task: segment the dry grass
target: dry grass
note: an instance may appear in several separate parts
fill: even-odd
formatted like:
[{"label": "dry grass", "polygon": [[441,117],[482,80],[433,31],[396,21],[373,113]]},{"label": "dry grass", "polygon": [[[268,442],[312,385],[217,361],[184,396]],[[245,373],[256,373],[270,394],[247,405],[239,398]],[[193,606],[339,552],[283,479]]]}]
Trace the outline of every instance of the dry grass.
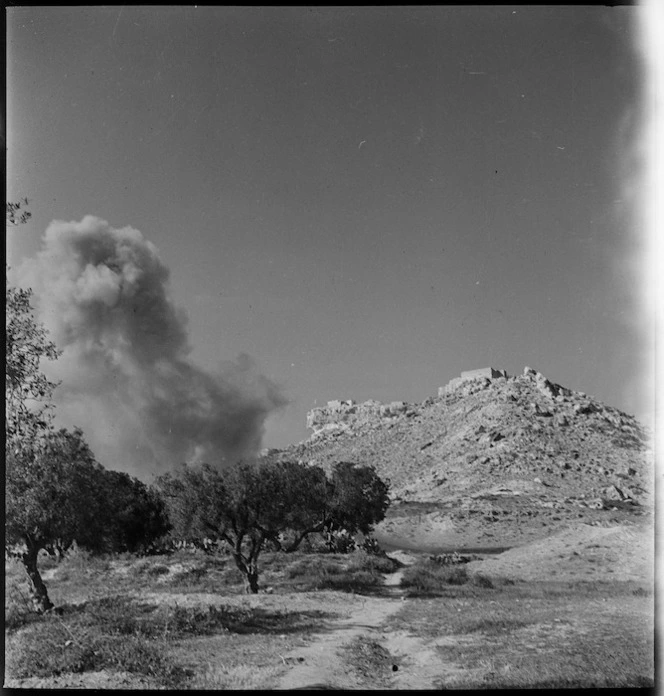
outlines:
[{"label": "dry grass", "polygon": [[[47,677],[77,673],[107,671],[145,675],[153,683],[167,688],[220,689],[236,688],[258,689],[273,681],[286,666],[282,656],[318,628],[329,613],[311,609],[279,609],[219,604],[191,607],[140,601],[143,594],[236,596],[243,592],[243,578],[228,555],[209,556],[198,552],[179,552],[169,555],[137,559],[126,555],[101,558],[78,553],[58,564],[45,557],[39,565],[58,611],[41,617],[31,613],[21,564],[13,562],[6,563],[6,676],[10,678]],[[305,591],[328,588],[357,590],[381,583],[381,569],[392,569],[394,563],[359,552],[350,556],[266,553],[262,559],[261,587],[273,584],[277,591]]]},{"label": "dry grass", "polygon": [[[62,674],[107,670],[147,675],[158,684],[170,688],[206,688],[201,683],[220,684],[219,668],[212,675],[209,668],[200,671],[200,661],[192,652],[192,646],[199,637],[212,637],[225,647],[218,655],[224,655],[224,688],[237,681],[243,672],[255,675],[257,665],[248,660],[247,646],[262,644],[265,654],[286,649],[287,645],[296,643],[298,638],[316,629],[327,615],[321,611],[278,611],[254,607],[222,606],[183,607],[140,603],[122,596],[111,596],[81,604],[65,605],[58,614],[51,613],[8,633],[6,640],[7,652],[6,670],[8,676],[15,678],[56,676]],[[235,663],[228,665],[229,650],[236,653]],[[271,660],[272,667],[279,667],[279,660]],[[293,635],[296,640],[284,640]]]},{"label": "dry grass", "polygon": [[[58,564],[46,559],[42,565],[51,597],[61,609],[60,615],[36,616],[29,611],[20,564],[6,563],[6,678],[96,672],[140,674],[159,687],[189,689],[272,689],[287,667],[284,655],[307,642],[335,612],[358,600],[332,592],[311,593],[312,588],[336,588],[370,594],[381,580],[381,574],[397,567],[392,560],[361,554],[266,554],[262,559],[261,587],[272,586],[277,597],[259,596],[250,602],[241,597],[242,578],[228,557],[185,552],[140,560],[129,557],[91,558],[81,553]],[[652,686],[654,669],[652,588],[635,582],[533,582],[480,578],[460,566],[444,566],[421,559],[404,573],[406,588],[415,595],[382,628],[383,632],[404,631],[441,658],[440,688],[525,688],[609,686]],[[389,672],[396,663],[375,635],[363,635],[341,652],[345,663],[361,684],[389,686]]]},{"label": "dry grass", "polygon": [[[266,610],[259,607],[215,606],[187,607],[146,604],[136,598],[144,591],[179,594],[188,593],[241,594],[243,586],[242,576],[227,557],[184,552],[166,556],[137,559],[128,557],[96,558],[80,552],[58,564],[41,558],[40,567],[58,612],[39,617],[31,611],[21,563],[7,561],[5,582],[6,678],[49,677],[71,673],[96,672],[103,670],[146,675],[153,683],[169,688],[258,688],[284,665],[279,654],[289,650],[319,625],[325,615],[322,611]],[[200,661],[195,652],[211,640],[221,643],[219,655],[224,655],[223,663]],[[285,565],[282,560],[270,558],[266,566],[274,568]],[[258,646],[264,660],[255,652]]]},{"label": "dry grass", "polygon": [[372,688],[388,686],[391,676],[399,669],[399,661],[383,646],[377,641],[366,636],[359,636],[343,648],[341,652],[345,662],[356,674],[361,685]]},{"label": "dry grass", "polygon": [[357,593],[372,592],[382,585],[384,574],[392,572],[398,567],[398,562],[386,557],[375,556],[362,551],[356,551],[350,554],[324,554],[318,555],[310,554],[302,556],[283,569],[287,582],[283,586],[303,591],[313,591],[326,589]]},{"label": "dry grass", "polygon": [[443,663],[455,667],[439,684],[439,688],[565,688],[654,686],[653,601],[631,583],[578,583],[520,583],[501,585],[469,596],[464,585],[448,588],[445,601],[424,599],[409,602],[388,624],[390,630],[405,630],[434,646]]},{"label": "dry grass", "polygon": [[494,587],[494,581],[480,574],[469,574],[463,565],[442,565],[429,558],[422,558],[404,571],[401,581],[401,587],[407,591],[407,596],[414,597],[439,596],[444,595],[449,592],[451,587],[458,586],[466,586],[470,593],[475,589],[489,589]]}]

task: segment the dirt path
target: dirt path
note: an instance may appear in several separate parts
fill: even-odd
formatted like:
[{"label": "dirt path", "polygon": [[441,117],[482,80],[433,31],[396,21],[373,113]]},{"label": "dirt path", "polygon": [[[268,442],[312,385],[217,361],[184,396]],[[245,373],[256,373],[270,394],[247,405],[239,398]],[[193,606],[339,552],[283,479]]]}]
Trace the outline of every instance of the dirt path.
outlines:
[{"label": "dirt path", "polygon": [[379,641],[379,628],[386,618],[400,609],[402,605],[400,599],[367,597],[363,607],[350,618],[329,624],[323,628],[325,632],[314,637],[315,643],[303,648],[299,648],[284,657],[285,663],[295,665],[281,679],[277,689],[291,689],[311,687],[317,685],[325,685],[345,689],[359,688],[358,681],[338,653],[339,649],[359,636],[368,635]]},{"label": "dirt path", "polygon": [[[366,688],[341,657],[341,648],[360,636],[367,637],[379,643],[394,656],[398,670],[389,675],[391,689],[432,689],[434,680],[446,670],[433,650],[424,646],[423,642],[403,631],[389,633],[381,630],[381,626],[388,617],[401,609],[406,599],[399,587],[403,571],[402,569],[385,577],[384,585],[388,596],[363,598],[363,605],[351,617],[328,623],[309,646],[297,649],[283,657],[284,663],[293,667],[280,679],[277,689],[331,688],[352,689]],[[391,554],[406,565],[410,565],[415,559],[402,551]]]}]

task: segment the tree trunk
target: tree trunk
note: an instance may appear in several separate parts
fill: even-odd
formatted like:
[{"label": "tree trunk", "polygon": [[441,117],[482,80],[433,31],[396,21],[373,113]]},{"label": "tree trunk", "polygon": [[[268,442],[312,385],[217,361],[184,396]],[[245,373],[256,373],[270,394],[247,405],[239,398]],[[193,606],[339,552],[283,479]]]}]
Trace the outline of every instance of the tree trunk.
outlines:
[{"label": "tree trunk", "polygon": [[29,547],[27,551],[22,558],[28,579],[29,591],[34,610],[38,613],[43,613],[55,607],[48,596],[47,591],[37,567],[38,549]]},{"label": "tree trunk", "polygon": [[246,573],[245,592],[247,594],[256,594],[259,592],[258,579],[258,572],[255,570],[250,570]]},{"label": "tree trunk", "polygon": [[236,551],[233,551],[233,556],[237,567],[245,577],[245,594],[257,594],[259,590],[258,583],[258,571],[256,563],[251,561],[246,562],[242,555]]}]

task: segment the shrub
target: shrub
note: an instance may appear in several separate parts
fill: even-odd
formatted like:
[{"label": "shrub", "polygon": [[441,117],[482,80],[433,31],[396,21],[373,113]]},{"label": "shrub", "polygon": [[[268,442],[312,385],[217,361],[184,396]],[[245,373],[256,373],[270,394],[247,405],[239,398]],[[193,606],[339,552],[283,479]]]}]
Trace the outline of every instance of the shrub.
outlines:
[{"label": "shrub", "polygon": [[144,575],[150,577],[156,577],[169,573],[169,567],[163,564],[156,564],[148,560],[143,560],[131,566],[129,571],[132,576],[140,576]]},{"label": "shrub", "polygon": [[344,571],[343,567],[333,560],[324,557],[316,556],[311,557],[306,557],[290,565],[286,570],[286,577],[290,579],[297,578],[306,578],[310,580],[315,578],[322,579],[328,576],[343,573]]},{"label": "shrub", "polygon": [[39,627],[37,639],[26,632],[7,667],[7,673],[18,678],[34,676],[41,677],[57,676],[64,673],[78,673],[106,669],[136,673],[154,677],[160,683],[171,688],[177,687],[188,675],[181,667],[171,664],[165,657],[163,641],[153,639],[148,641],[142,635],[106,635],[91,631],[72,640],[72,635],[62,623],[58,623],[50,616]]},{"label": "shrub", "polygon": [[355,570],[336,575],[330,575],[324,578],[317,589],[325,589],[338,590],[348,592],[359,592],[376,586],[381,584],[381,579],[369,571]]},{"label": "shrub", "polygon": [[483,575],[479,574],[474,574],[471,578],[472,583],[478,587],[487,588],[494,588],[495,586],[491,579]]},{"label": "shrub", "polygon": [[168,643],[185,637],[207,635],[230,631],[243,633],[259,630],[283,630],[284,621],[292,623],[292,617],[280,614],[235,607],[174,607],[134,604],[124,596],[109,596],[77,605],[64,605],[61,614],[32,615],[35,619],[13,636],[6,667],[7,675],[15,678],[56,676],[65,673],[95,671],[103,669],[132,672],[152,676],[162,685],[171,688],[178,688],[192,674],[180,666],[173,664],[166,658]]},{"label": "shrub", "polygon": [[410,589],[419,593],[436,593],[442,591],[446,586],[453,585],[457,586],[466,584],[470,579],[464,567],[455,565],[440,565],[428,559],[414,564],[405,570],[401,582],[401,587]]},{"label": "shrub", "polygon": [[382,584],[382,579],[380,573],[375,566],[385,562],[381,559],[376,559],[362,552],[357,552],[346,562],[324,556],[306,556],[287,568],[285,574],[288,579],[295,580],[297,585],[302,589],[309,591],[324,589],[338,590],[349,592],[358,592]]},{"label": "shrub", "polygon": [[391,573],[398,569],[400,562],[390,558],[386,555],[374,555],[361,550],[357,550],[352,554],[349,568],[354,569],[358,569],[367,571],[373,574],[378,574]]},{"label": "shrub", "polygon": [[379,555],[384,555],[384,553],[376,539],[370,536],[366,536],[360,547],[361,549],[370,554]]}]

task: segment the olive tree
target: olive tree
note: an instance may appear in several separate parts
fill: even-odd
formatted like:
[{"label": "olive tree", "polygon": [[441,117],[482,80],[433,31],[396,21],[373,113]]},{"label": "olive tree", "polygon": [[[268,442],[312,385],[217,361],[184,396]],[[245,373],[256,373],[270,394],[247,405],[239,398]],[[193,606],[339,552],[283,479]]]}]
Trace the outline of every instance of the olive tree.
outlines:
[{"label": "olive tree", "polygon": [[164,504],[158,492],[153,488],[126,473],[106,469],[102,467],[99,472],[98,489],[100,498],[103,504],[94,511],[94,523],[68,527],[68,534],[52,539],[45,548],[47,552],[60,561],[74,543],[94,553],[110,553],[117,552],[144,553],[151,547],[154,541],[164,536],[170,530]]},{"label": "olive tree", "polygon": [[27,448],[6,448],[6,509],[5,544],[8,551],[22,560],[29,580],[29,587],[34,609],[41,613],[53,607],[37,567],[38,552],[59,541],[94,535],[99,529],[100,520],[98,512],[105,503],[103,484],[103,468],[95,460],[80,430],[46,430]]},{"label": "olive tree", "polygon": [[[199,541],[206,537],[221,541],[228,547],[239,570],[243,573],[247,592],[258,593],[258,559],[267,541],[283,552],[294,552],[309,534],[342,527],[369,532],[374,524],[382,519],[388,504],[387,486],[370,467],[357,467],[352,464],[338,465],[329,479],[322,468],[301,463],[260,461],[253,463],[243,462],[223,470],[218,470],[206,464],[196,467],[183,465],[177,470],[158,478],[157,483],[166,504],[170,522],[176,535],[188,540]],[[356,493],[349,489],[355,484],[360,484]]]},{"label": "olive tree", "polygon": [[164,502],[156,489],[147,485],[126,473],[108,470],[104,472],[105,503],[102,516],[103,528],[97,537],[77,539],[77,543],[81,543],[87,547],[109,552],[128,552],[132,553],[143,552],[157,539],[165,535],[170,529]]},{"label": "olive tree", "polygon": [[31,291],[6,286],[5,475],[5,549],[8,554],[19,558],[23,563],[28,577],[30,593],[35,610],[42,613],[53,607],[37,566],[39,550],[64,552],[73,542],[95,551],[134,550],[164,533],[167,527],[163,504],[155,491],[125,474],[107,471],[97,462],[80,429],[54,429],[52,395],[56,384],[48,380],[41,371],[41,360],[58,358],[57,348],[47,337],[46,330],[34,320],[31,307]]},{"label": "olive tree", "polygon": [[37,444],[38,436],[49,429],[52,417],[52,394],[56,384],[48,380],[39,368],[42,360],[56,360],[59,354],[54,344],[48,340],[46,330],[33,319],[31,304],[32,290],[6,286],[6,371],[5,390],[6,398],[5,421],[6,439],[13,443],[14,448],[28,449]]}]

